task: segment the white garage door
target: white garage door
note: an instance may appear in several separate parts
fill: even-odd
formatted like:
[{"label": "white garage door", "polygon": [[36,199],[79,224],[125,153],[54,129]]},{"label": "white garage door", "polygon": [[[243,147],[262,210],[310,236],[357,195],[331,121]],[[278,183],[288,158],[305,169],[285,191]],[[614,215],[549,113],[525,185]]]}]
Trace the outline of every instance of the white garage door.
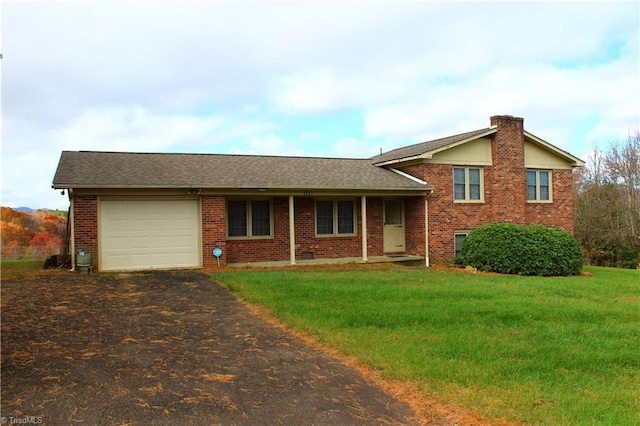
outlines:
[{"label": "white garage door", "polygon": [[201,266],[200,255],[200,247],[199,206],[197,200],[169,200],[165,201],[153,200],[105,200],[100,202],[100,211],[99,215],[101,256],[100,269],[105,271],[126,270],[166,269]]}]

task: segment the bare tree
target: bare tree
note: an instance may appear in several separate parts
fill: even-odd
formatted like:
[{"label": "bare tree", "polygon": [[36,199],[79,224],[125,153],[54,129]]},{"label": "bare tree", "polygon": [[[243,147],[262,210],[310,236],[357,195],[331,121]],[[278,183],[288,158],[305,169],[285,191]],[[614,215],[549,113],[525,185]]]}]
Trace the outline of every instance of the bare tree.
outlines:
[{"label": "bare tree", "polygon": [[626,236],[629,244],[635,247],[640,247],[640,131],[636,131],[635,135],[630,135],[625,142],[620,145],[613,144],[605,159],[605,164],[608,172],[614,182],[621,186],[623,192],[625,209],[624,213],[627,230],[628,231]]},{"label": "bare tree", "polygon": [[640,249],[640,131],[633,134],[626,141],[613,143],[605,153],[595,148],[584,169],[578,172],[576,179],[575,216],[576,222],[576,237],[582,244],[585,255],[585,259],[588,264],[606,264],[631,266],[637,262]]}]

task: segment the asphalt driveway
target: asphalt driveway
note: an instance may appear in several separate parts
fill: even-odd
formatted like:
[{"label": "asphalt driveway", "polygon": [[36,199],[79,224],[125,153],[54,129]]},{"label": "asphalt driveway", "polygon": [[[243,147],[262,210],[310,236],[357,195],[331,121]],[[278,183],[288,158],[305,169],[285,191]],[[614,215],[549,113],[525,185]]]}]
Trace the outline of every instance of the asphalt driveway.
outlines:
[{"label": "asphalt driveway", "polygon": [[102,425],[218,424],[227,425],[308,425],[411,424],[413,414],[408,405],[398,401],[363,379],[360,373],[254,315],[227,290],[200,272],[154,272],[138,274],[82,274],[59,273],[2,282],[1,391],[3,420],[8,423],[25,420],[47,425],[79,424]]}]

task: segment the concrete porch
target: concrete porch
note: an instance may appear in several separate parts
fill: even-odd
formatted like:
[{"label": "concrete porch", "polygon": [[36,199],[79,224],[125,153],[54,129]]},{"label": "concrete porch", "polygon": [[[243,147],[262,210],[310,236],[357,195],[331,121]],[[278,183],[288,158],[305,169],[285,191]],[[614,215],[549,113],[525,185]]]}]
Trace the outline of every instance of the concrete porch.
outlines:
[{"label": "concrete porch", "polygon": [[360,264],[371,264],[397,262],[413,262],[420,261],[424,262],[425,258],[422,256],[399,254],[400,255],[378,256],[369,257],[367,261],[363,261],[361,257],[337,258],[309,259],[298,259],[293,266],[290,261],[255,262],[249,263],[231,263],[226,266],[231,267],[276,267],[295,266],[318,265],[347,264],[351,263]]}]

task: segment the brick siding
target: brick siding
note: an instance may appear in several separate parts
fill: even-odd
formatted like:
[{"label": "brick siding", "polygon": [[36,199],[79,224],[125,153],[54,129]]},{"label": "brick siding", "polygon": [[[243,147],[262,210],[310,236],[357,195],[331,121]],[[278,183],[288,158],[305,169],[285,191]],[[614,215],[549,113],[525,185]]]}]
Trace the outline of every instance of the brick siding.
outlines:
[{"label": "brick siding", "polygon": [[74,255],[81,251],[85,251],[86,253],[90,254],[92,267],[97,271],[99,258],[98,245],[98,230],[97,197],[93,195],[84,195],[80,196],[75,196],[73,201],[74,205],[74,223],[75,251]]},{"label": "brick siding", "polygon": [[228,261],[226,234],[226,201],[224,196],[201,196],[202,220],[202,251],[203,265],[205,268],[217,266],[217,260],[212,251],[218,246],[222,251],[222,255],[220,259],[221,266],[225,266]]},{"label": "brick siding", "polygon": [[416,255],[425,255],[425,222],[424,218],[425,212],[425,197],[420,197],[414,197],[406,198],[404,202],[405,218],[406,253]]}]

